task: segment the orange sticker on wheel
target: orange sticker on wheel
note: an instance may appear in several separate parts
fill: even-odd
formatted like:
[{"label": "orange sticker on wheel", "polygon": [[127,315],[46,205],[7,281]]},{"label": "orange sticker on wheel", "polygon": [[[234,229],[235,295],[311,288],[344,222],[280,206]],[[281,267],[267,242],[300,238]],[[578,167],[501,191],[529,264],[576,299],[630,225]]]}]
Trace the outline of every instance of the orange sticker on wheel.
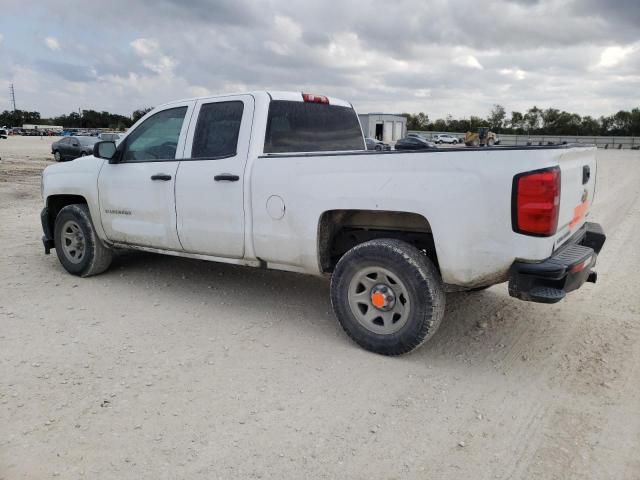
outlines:
[{"label": "orange sticker on wheel", "polygon": [[371,299],[373,305],[377,308],[382,308],[385,306],[386,302],[385,296],[381,293],[380,292],[376,292],[372,294]]}]

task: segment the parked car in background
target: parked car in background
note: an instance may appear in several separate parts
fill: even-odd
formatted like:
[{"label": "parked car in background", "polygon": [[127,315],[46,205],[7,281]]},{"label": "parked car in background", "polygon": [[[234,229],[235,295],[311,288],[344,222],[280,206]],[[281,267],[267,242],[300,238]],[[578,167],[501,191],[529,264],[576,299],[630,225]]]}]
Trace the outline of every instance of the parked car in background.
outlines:
[{"label": "parked car in background", "polygon": [[449,144],[457,144],[461,141],[458,138],[452,135],[448,134],[438,134],[432,137],[433,142],[440,144],[444,143]]},{"label": "parked car in background", "polygon": [[411,135],[402,139],[398,140],[395,145],[395,150],[420,150],[424,149],[437,148],[437,146],[432,142],[430,142],[423,138],[416,135],[416,136]]},{"label": "parked car in background", "polygon": [[8,133],[6,129],[2,128],[1,130],[0,128],[0,139],[7,139],[8,137]]},{"label": "parked car in background", "polygon": [[116,133],[100,133],[98,136],[101,142],[102,141],[113,141],[116,145],[120,143],[120,142],[124,136],[124,134]]},{"label": "parked car in background", "polygon": [[379,140],[373,138],[367,137],[366,139],[365,137],[366,146],[367,150],[371,150],[382,151],[391,150],[391,146]]},{"label": "parked car in background", "polygon": [[57,162],[61,161],[70,160],[83,156],[89,155],[93,153],[93,146],[100,139],[97,137],[75,136],[68,136],[70,137],[65,137],[53,143],[51,147],[53,156]]}]

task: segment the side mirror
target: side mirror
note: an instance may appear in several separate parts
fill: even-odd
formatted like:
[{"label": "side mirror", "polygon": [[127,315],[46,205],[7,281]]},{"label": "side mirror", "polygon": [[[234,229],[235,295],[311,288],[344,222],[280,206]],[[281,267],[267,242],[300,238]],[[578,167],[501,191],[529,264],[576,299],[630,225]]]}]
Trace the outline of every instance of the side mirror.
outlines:
[{"label": "side mirror", "polygon": [[93,155],[97,158],[107,159],[111,161],[114,157],[116,152],[116,147],[115,142],[111,141],[101,141],[95,143],[93,149]]}]

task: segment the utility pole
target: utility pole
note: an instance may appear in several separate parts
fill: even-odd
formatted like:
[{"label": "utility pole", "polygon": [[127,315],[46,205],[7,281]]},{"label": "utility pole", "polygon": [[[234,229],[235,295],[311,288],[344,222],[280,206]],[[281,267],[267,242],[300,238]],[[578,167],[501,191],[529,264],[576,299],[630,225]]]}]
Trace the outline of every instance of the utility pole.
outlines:
[{"label": "utility pole", "polygon": [[12,103],[13,111],[14,113],[16,110],[15,94],[14,85],[12,84],[10,84],[10,89],[9,87],[10,93],[10,98]]}]

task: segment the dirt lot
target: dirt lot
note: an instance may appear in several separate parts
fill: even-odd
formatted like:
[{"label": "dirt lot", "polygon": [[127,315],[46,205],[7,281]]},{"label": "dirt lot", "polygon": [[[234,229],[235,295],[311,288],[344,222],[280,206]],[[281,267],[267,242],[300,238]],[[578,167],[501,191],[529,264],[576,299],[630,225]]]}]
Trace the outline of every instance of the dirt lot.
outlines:
[{"label": "dirt lot", "polygon": [[194,478],[571,479],[639,479],[640,471],[640,152],[601,151],[596,203],[591,217],[603,223],[609,237],[598,263],[599,284],[589,284],[558,305],[547,306],[511,300],[504,284],[480,293],[448,295],[446,321],[431,342],[413,354],[395,359],[366,353],[348,340],[331,314],[326,280],[147,254],[124,254],[106,274],[84,280],[65,274],[54,255],[45,256],[41,245],[39,171],[48,163],[50,139],[11,138],[0,143],[0,479],[79,478],[142,479]]}]

